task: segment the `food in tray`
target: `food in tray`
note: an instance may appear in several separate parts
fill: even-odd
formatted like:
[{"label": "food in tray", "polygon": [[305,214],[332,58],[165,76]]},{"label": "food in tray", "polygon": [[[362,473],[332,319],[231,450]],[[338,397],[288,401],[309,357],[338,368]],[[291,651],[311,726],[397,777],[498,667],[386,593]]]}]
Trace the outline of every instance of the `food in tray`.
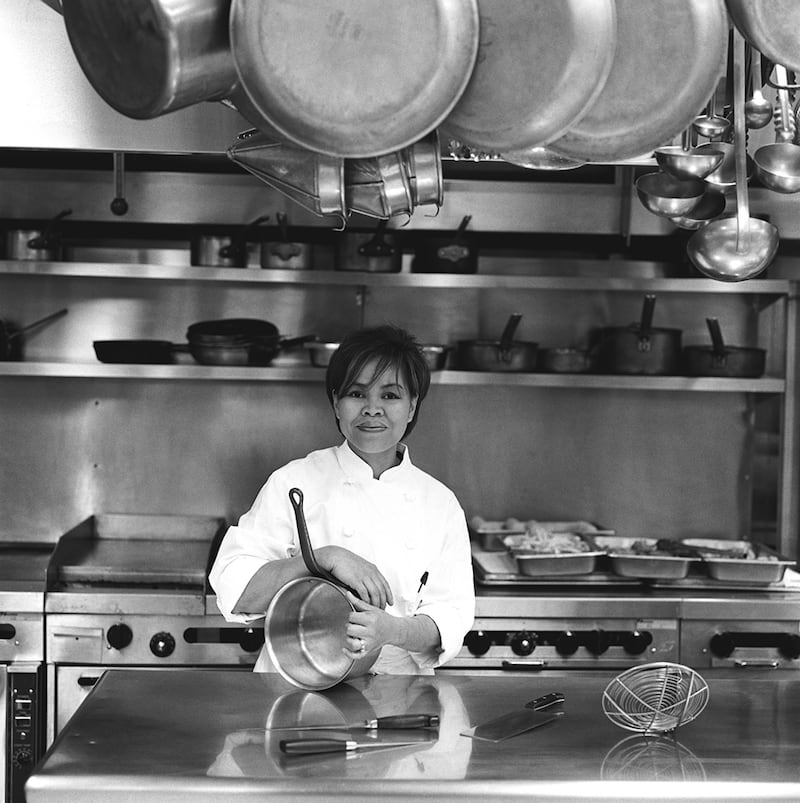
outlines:
[{"label": "food in tray", "polygon": [[524,534],[508,535],[502,541],[508,549],[517,552],[521,551],[538,554],[578,554],[591,552],[592,548],[588,541],[579,534],[566,532],[552,532],[538,524],[528,528]]},{"label": "food in tray", "polygon": [[685,539],[683,543],[688,547],[694,549],[696,553],[706,560],[743,560],[778,561],[781,556],[766,547],[753,542],[745,541],[729,541],[721,539]]}]

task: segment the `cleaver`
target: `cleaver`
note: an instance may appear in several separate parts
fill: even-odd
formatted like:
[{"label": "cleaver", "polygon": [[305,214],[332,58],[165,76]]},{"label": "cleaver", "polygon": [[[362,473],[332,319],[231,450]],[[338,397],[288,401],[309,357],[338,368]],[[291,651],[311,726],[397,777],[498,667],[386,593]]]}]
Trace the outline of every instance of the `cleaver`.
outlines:
[{"label": "cleaver", "polygon": [[563,715],[563,711],[550,712],[546,710],[555,705],[564,701],[564,695],[555,691],[530,701],[521,709],[504,715],[462,732],[461,735],[480,740],[496,743],[528,731],[553,721]]}]

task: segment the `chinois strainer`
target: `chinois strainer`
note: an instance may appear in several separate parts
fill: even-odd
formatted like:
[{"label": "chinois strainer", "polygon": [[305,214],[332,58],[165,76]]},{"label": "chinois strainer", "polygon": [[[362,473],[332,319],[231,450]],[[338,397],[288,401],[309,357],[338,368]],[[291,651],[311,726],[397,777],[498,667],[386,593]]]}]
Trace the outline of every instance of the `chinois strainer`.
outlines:
[{"label": "chinois strainer", "polygon": [[657,662],[634,667],[620,674],[609,683],[604,692],[602,701],[604,713],[613,722],[624,729],[644,733],[660,733],[672,731],[696,718],[704,709],[708,701],[709,693],[707,684],[697,672],[683,665],[666,662]]}]

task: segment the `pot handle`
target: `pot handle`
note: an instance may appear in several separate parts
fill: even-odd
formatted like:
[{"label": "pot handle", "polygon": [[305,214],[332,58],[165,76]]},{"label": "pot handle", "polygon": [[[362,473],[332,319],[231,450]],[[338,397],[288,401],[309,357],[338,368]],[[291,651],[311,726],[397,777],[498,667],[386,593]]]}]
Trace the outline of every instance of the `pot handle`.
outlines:
[{"label": "pot handle", "polygon": [[716,318],[706,318],[707,327],[710,334],[713,346],[713,351],[716,356],[723,357],[727,354],[719,323]]},{"label": "pot handle", "polygon": [[303,509],[303,492],[297,488],[291,488],[288,493],[294,512],[302,556],[307,569],[312,576],[326,580],[341,588],[351,592],[357,597],[360,597],[355,591],[317,563],[311,544]]},{"label": "pot handle", "polygon": [[644,298],[641,317],[639,325],[639,333],[641,337],[649,337],[652,327],[652,323],[656,299],[655,295],[647,294]]}]

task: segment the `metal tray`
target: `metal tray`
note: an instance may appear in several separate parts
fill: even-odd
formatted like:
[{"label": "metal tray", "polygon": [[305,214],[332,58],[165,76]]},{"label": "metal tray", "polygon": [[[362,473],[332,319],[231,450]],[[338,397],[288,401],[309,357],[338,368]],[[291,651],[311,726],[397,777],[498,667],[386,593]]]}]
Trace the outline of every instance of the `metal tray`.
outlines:
[{"label": "metal tray", "polygon": [[541,576],[589,574],[595,571],[598,558],[605,554],[602,550],[598,549],[591,536],[581,533],[565,533],[572,535],[583,542],[587,549],[582,552],[552,552],[536,551],[522,547],[514,547],[512,539],[523,538],[524,534],[517,536],[506,536],[504,543],[515,560],[520,574],[537,577]]},{"label": "metal tray", "polygon": [[[709,539],[705,538],[681,538],[681,543],[697,549],[709,576],[713,579],[728,582],[755,584],[768,584],[782,581],[787,567],[795,567],[795,562],[780,555],[769,547],[761,543],[747,540]],[[746,553],[749,557],[737,557],[724,554],[735,550]]]},{"label": "metal tray", "polygon": [[[504,543],[504,538],[509,535],[525,534],[528,523],[534,523],[512,518],[508,518],[504,520],[487,520],[475,515],[469,522],[469,528],[471,539],[479,545],[482,550],[501,552],[507,549]],[[582,520],[560,521],[542,521],[536,520],[535,523],[554,533],[564,533],[569,532],[589,534],[593,536],[597,534],[614,534],[614,530],[603,528],[591,522]]]},{"label": "metal tray", "polygon": [[643,579],[674,580],[684,579],[688,575],[691,565],[700,563],[700,558],[681,557],[660,551],[638,554],[629,551],[635,543],[639,543],[655,549],[658,539],[654,538],[640,538],[602,535],[593,537],[597,546],[605,551],[611,570],[618,575]]}]

